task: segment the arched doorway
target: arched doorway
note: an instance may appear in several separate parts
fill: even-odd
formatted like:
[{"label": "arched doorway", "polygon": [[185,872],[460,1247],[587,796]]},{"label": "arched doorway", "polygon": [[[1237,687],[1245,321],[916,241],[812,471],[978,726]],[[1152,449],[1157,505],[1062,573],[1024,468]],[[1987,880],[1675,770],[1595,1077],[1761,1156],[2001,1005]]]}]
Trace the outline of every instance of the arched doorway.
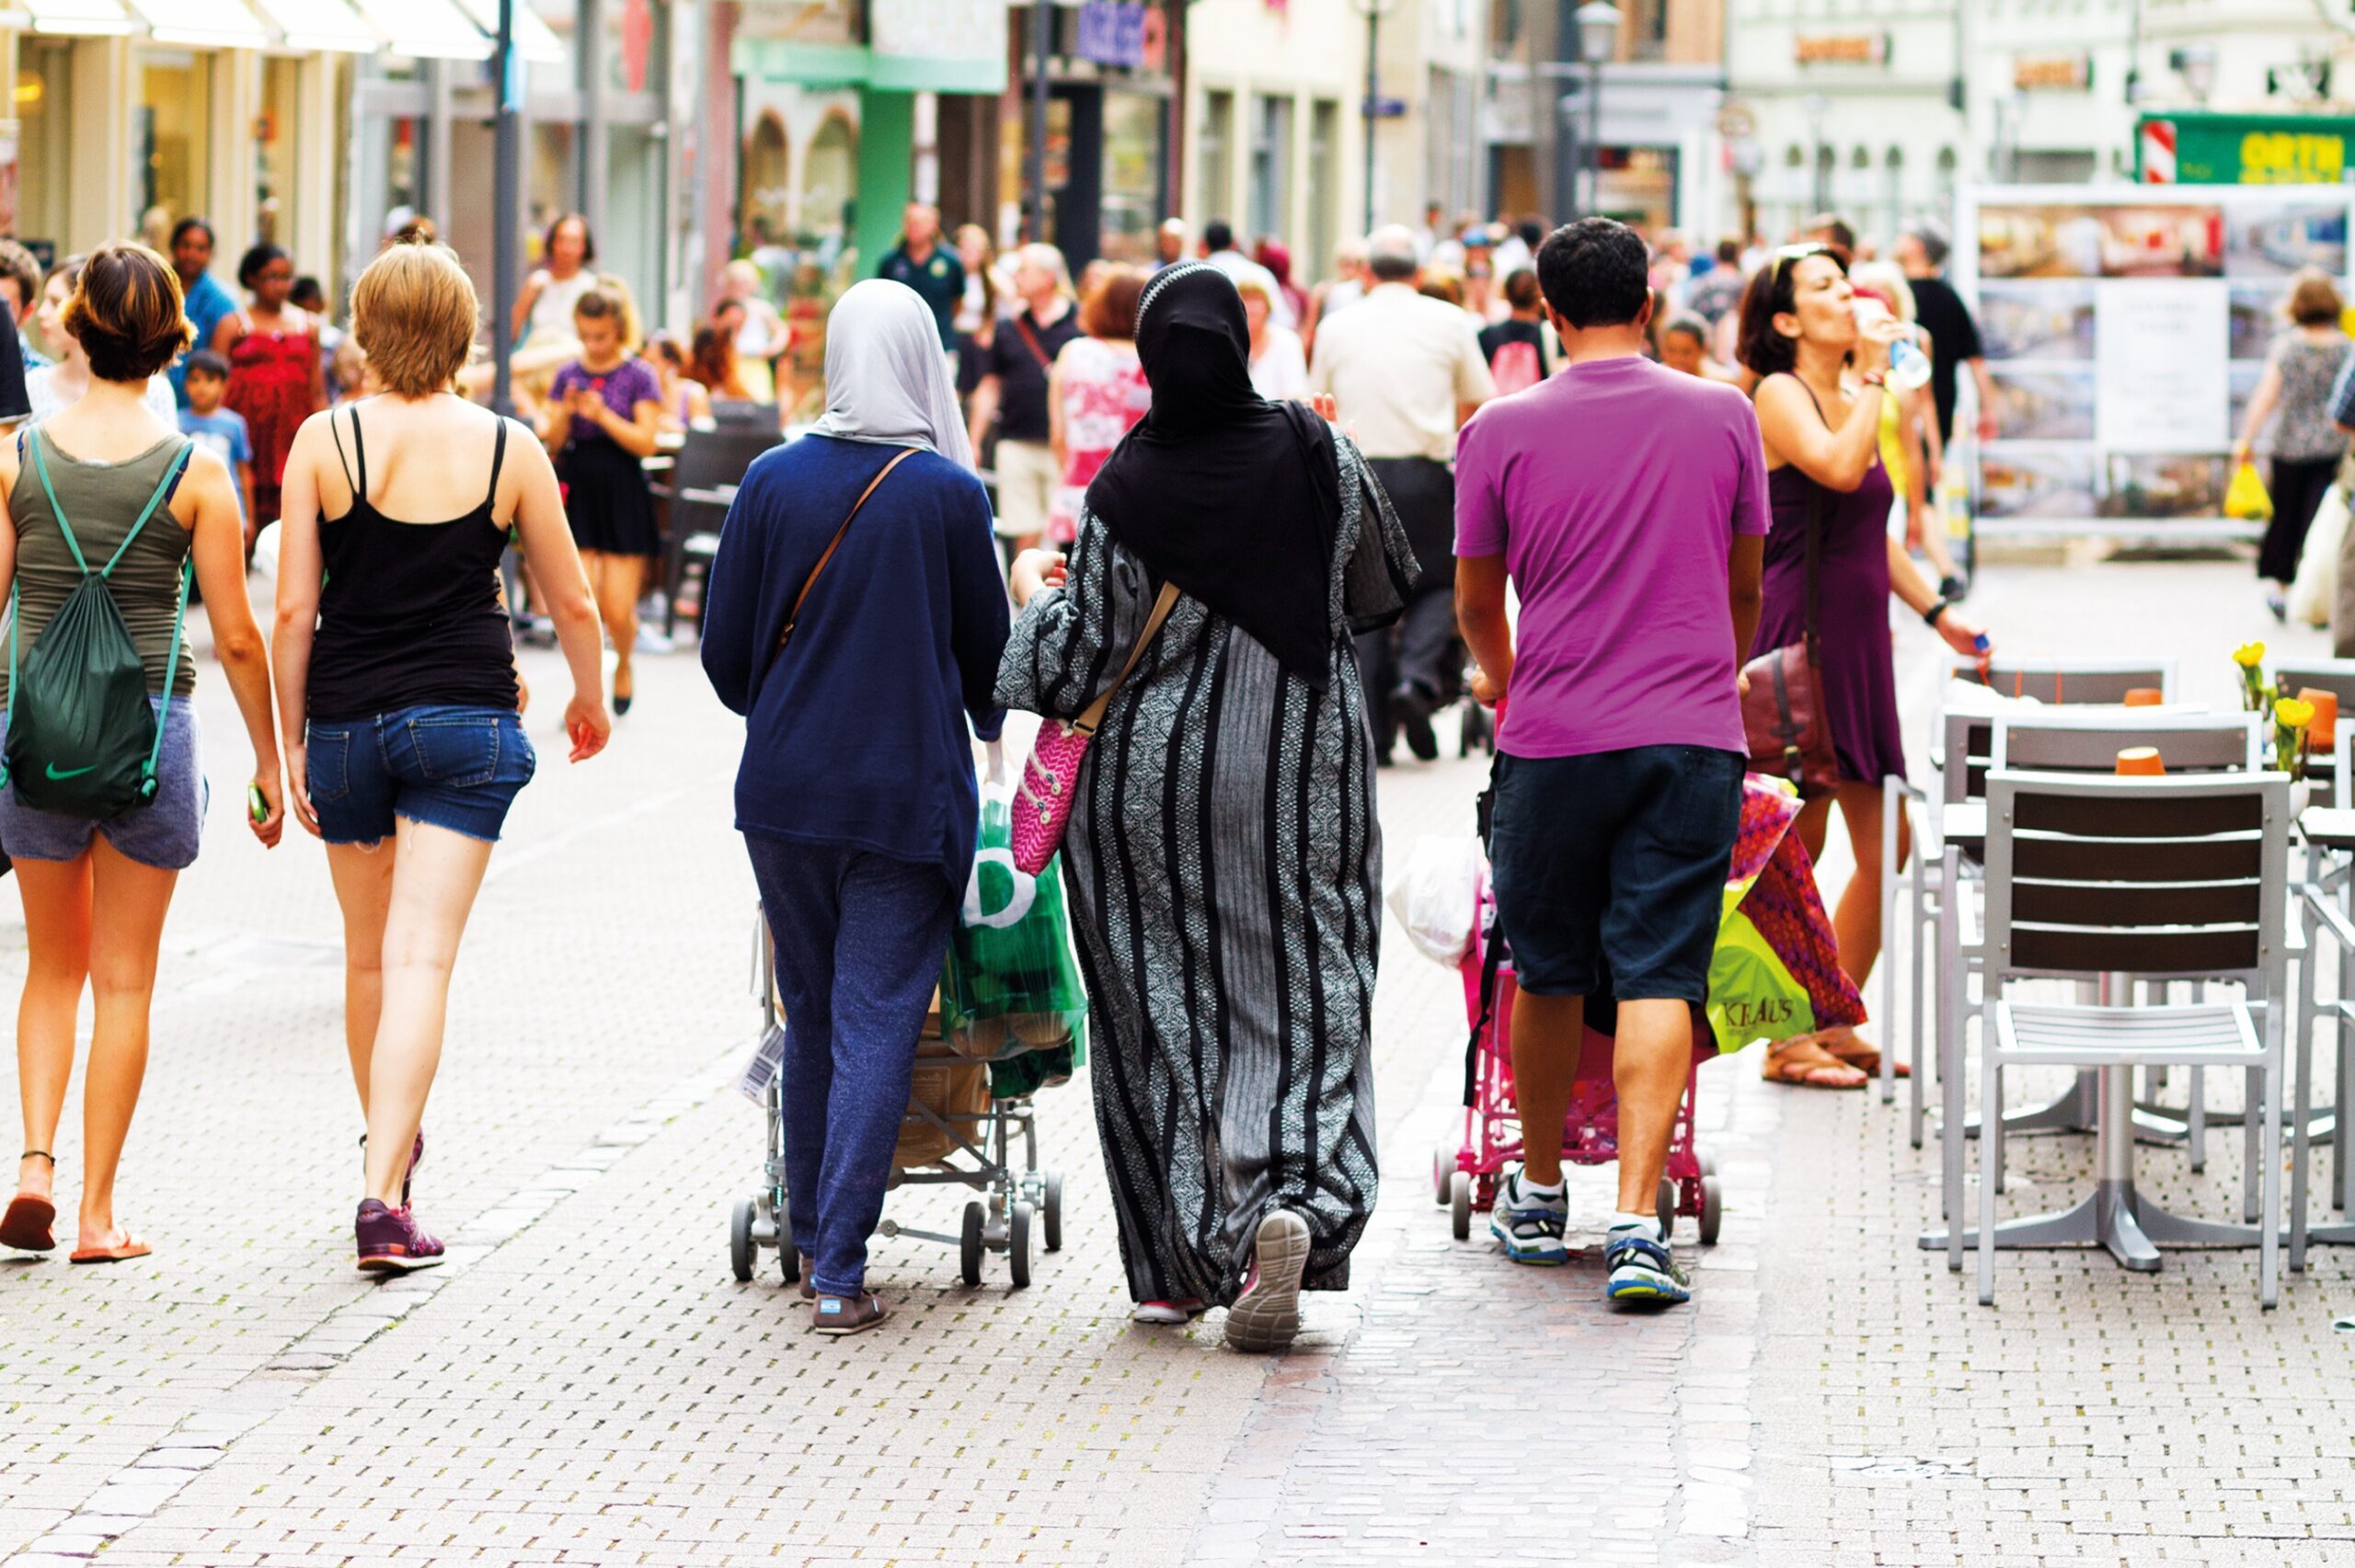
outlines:
[{"label": "arched doorway", "polygon": [[739,228],[745,244],[757,244],[755,223],[773,239],[789,235],[791,186],[788,143],[781,119],[774,111],[762,114],[745,142],[740,184]]},{"label": "arched doorway", "polygon": [[801,171],[797,232],[804,245],[814,245],[831,254],[848,241],[853,203],[856,187],[856,133],[847,116],[838,109],[829,113],[809,143]]}]

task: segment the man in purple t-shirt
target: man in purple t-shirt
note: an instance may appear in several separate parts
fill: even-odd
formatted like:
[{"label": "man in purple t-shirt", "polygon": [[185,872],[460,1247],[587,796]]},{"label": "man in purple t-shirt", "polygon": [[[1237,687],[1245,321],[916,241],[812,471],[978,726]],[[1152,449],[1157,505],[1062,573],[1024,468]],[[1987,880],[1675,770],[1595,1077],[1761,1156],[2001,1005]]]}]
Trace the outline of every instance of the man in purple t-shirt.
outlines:
[{"label": "man in purple t-shirt", "polygon": [[[1738,694],[1740,658],[1756,625],[1768,505],[1760,430],[1749,402],[1732,387],[1678,374],[1642,357],[1650,305],[1646,246],[1628,227],[1591,217],[1555,231],[1539,251],[1536,272],[1567,361],[1552,379],[1488,405],[1464,428],[1458,446],[1456,596],[1461,630],[1481,670],[1479,691],[1508,696],[1499,743],[1491,850],[1498,909],[1518,981],[1511,1039],[1526,1160],[1501,1183],[1490,1226],[1514,1262],[1557,1265],[1568,1257],[1559,1152],[1590,996],[1615,996],[1619,1194],[1606,1250],[1609,1299],[1669,1303],[1689,1299],[1689,1285],[1651,1214],[1689,1065],[1695,1007],[1703,1002],[1738,822],[1746,750]],[[1508,578],[1520,597],[1519,642],[1505,612]]]}]

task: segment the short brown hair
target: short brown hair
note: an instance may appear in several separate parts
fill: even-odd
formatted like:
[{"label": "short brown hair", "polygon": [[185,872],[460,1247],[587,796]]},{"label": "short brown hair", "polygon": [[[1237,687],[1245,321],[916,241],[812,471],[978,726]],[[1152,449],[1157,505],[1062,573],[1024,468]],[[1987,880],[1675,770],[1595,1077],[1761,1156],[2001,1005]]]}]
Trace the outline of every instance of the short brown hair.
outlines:
[{"label": "short brown hair", "polygon": [[1086,335],[1099,338],[1126,339],[1134,338],[1138,310],[1143,288],[1143,275],[1134,268],[1124,266],[1112,266],[1081,307],[1080,326]]},{"label": "short brown hair", "polygon": [[447,390],[470,356],[480,319],[476,290],[453,250],[435,243],[396,244],[381,252],[362,273],[351,292],[351,330],[385,389],[400,395],[424,396]]},{"label": "short brown hair", "polygon": [[143,245],[121,241],[98,247],[82,265],[63,317],[63,326],[82,345],[95,378],[116,383],[142,383],[170,365],[193,341],[194,330],[185,317],[181,287],[169,263]]},{"label": "short brown hair", "polygon": [[1537,274],[1529,267],[1520,267],[1509,273],[1504,281],[1503,292],[1509,306],[1517,311],[1532,309],[1539,305],[1542,297]]},{"label": "short brown hair", "polygon": [[43,279],[39,262],[26,247],[12,239],[0,239],[0,279],[13,279],[17,283],[20,293],[19,308],[29,308],[39,303],[43,290]]},{"label": "short brown hair", "polygon": [[2327,275],[2316,269],[2309,268],[2301,270],[2294,278],[2286,306],[2288,316],[2300,326],[2334,326],[2340,322],[2344,306],[2341,295]]}]

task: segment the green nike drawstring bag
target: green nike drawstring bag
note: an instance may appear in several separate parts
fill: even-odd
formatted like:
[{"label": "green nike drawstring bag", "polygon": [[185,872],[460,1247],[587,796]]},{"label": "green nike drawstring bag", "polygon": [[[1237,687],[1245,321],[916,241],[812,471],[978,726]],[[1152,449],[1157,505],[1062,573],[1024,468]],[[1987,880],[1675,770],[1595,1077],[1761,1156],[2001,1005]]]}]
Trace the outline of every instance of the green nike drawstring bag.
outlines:
[{"label": "green nike drawstring bag", "polygon": [[[184,443],[121,544],[102,568],[90,568],[50,481],[42,453],[44,440],[36,432],[24,444],[52,514],[83,576],[19,665],[20,593],[11,586],[8,708],[5,756],[0,756],[0,784],[13,785],[18,801],[29,807],[87,819],[109,819],[153,800],[157,789],[156,771],[164,732],[164,715],[152,705],[143,662],[109,585],[109,576],[165,500],[189,461],[190,446]],[[193,567],[184,561],[163,690],[168,696],[174,684]]]}]

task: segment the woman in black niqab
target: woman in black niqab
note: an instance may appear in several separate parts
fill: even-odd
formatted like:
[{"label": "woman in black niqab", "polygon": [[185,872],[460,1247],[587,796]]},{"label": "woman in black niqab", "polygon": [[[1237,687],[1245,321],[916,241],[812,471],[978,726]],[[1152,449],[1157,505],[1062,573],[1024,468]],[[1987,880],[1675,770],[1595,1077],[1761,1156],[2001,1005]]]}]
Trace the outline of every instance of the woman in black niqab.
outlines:
[{"label": "woman in black niqab", "polygon": [[[1137,340],[1154,402],[1087,490],[1065,577],[1051,555],[1025,555],[1010,576],[1024,607],[998,671],[997,700],[1053,719],[1074,720],[1136,658],[1074,777],[1024,779],[1069,825],[1061,849],[1071,919],[1090,999],[1090,1072],[1123,1260],[1139,1322],[1170,1323],[1225,1305],[1224,1340],[1238,1350],[1281,1348],[1298,1329],[1302,1290],[1346,1288],[1350,1258],[1377,1195],[1370,1023],[1382,913],[1372,735],[1350,635],[1396,618],[1415,580],[1413,549],[1353,443],[1302,405],[1266,403],[1248,383],[1244,315],[1232,283],[1212,268],[1185,265],[1156,276],[1142,301]],[[1146,635],[1164,586],[1178,589],[1165,624]]]},{"label": "woman in black niqab", "polygon": [[1341,509],[1339,475],[1330,426],[1299,403],[1269,403],[1249,381],[1247,326],[1239,294],[1226,274],[1204,263],[1187,263],[1158,273],[1142,296],[1135,340],[1152,395],[1151,411],[1124,438],[1088,488],[1087,501],[1116,541],[1140,557],[1157,581],[1169,581],[1258,640],[1284,667],[1321,692],[1328,681],[1332,650],[1327,577]]}]

